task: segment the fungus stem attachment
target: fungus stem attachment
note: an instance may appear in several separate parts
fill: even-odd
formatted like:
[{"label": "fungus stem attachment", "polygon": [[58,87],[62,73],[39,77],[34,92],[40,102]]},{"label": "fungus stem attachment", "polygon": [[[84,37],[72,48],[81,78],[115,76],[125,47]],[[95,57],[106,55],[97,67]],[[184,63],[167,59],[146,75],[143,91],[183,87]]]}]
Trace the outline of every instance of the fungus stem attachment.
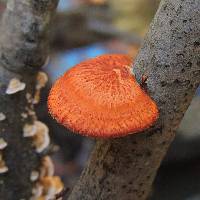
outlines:
[{"label": "fungus stem attachment", "polygon": [[145,74],[143,74],[141,79],[141,83],[140,85],[145,91],[147,88],[147,84],[148,76]]}]

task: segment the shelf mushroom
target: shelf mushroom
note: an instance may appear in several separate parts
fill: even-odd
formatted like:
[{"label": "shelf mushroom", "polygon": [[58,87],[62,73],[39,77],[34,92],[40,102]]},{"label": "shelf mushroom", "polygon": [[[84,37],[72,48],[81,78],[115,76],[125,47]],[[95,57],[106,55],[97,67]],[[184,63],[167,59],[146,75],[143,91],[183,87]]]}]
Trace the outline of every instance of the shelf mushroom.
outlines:
[{"label": "shelf mushroom", "polygon": [[85,61],[75,66],[69,70],[61,77],[56,81],[51,90],[48,99],[48,106],[50,114],[60,123],[69,129],[82,135],[94,137],[105,138],[120,137],[140,132],[152,126],[157,119],[159,114],[158,109],[156,104],[139,84],[132,72],[132,60],[128,55],[118,54],[106,54]]}]

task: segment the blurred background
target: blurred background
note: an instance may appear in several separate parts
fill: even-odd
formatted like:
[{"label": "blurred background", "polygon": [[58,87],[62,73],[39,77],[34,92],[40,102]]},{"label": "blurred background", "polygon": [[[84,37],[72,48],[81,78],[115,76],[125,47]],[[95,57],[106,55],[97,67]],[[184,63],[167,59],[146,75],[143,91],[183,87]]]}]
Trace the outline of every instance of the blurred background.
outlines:
[{"label": "blurred background", "polygon": [[[53,151],[52,156],[56,170],[56,174],[60,176],[64,182],[66,187],[72,188],[85,165],[89,155],[95,142],[94,140],[76,135],[67,130],[55,122],[48,114],[46,103],[48,92],[53,82],[68,69],[81,61],[101,54],[110,53],[126,53],[134,57],[136,56],[146,32],[159,4],[159,0],[60,0],[56,15],[50,30],[50,49],[49,56],[46,63],[42,68],[49,76],[48,88],[44,89],[42,94],[41,103],[37,106],[37,110],[40,120],[46,122],[50,129]],[[150,200],[200,200],[200,87],[196,93],[190,106],[177,132],[177,135],[166,156],[165,160],[163,161],[153,185]],[[0,17],[5,8],[6,0],[0,0]]]}]

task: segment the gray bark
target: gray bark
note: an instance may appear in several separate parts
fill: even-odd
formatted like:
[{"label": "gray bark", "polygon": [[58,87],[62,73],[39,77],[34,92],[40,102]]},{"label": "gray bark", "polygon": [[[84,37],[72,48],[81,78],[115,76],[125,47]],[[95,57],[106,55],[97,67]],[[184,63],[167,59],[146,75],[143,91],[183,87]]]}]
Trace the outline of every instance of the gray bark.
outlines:
[{"label": "gray bark", "polygon": [[200,31],[200,4],[199,0],[163,0],[161,3],[149,30],[142,48],[136,61],[133,70],[139,82],[143,74],[148,75],[147,86],[149,95],[156,101],[160,111],[160,117],[156,124],[151,128],[141,133],[122,138],[107,140],[98,140],[87,166],[83,172],[81,177],[70,195],[69,200],[92,200],[96,199],[135,200],[142,200],[146,199],[150,191],[157,170],[170,144],[174,138],[176,130],[200,82],[200,43],[199,39]]},{"label": "gray bark", "polygon": [[[7,8],[2,18],[0,33],[0,112],[5,113],[6,119],[0,122],[0,138],[2,138],[9,144],[3,151],[2,149],[3,158],[8,168],[8,172],[0,175],[0,199],[5,200],[10,200],[29,199],[31,196],[31,192],[33,184],[30,180],[31,171],[38,169],[42,155],[36,153],[30,139],[24,138],[22,134],[23,127],[25,123],[29,123],[36,119],[33,103],[26,99],[27,92],[33,96],[35,89],[36,76],[39,69],[45,62],[48,50],[48,44],[47,40],[49,23],[56,8],[58,0],[8,0]],[[26,89],[11,95],[6,94],[5,92],[9,82],[13,78],[17,78],[26,84]],[[28,117],[23,119],[22,113],[26,113]]]}]

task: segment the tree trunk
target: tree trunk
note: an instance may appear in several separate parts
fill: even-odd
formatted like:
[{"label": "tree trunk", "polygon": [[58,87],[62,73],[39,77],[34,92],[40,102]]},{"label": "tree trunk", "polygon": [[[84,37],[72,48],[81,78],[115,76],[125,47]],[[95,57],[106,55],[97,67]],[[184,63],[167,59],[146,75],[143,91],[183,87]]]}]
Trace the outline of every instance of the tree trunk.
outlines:
[{"label": "tree trunk", "polygon": [[[33,144],[32,139],[23,137],[23,130],[26,124],[32,124],[37,118],[34,111],[33,98],[36,89],[36,78],[38,71],[44,63],[46,59],[48,51],[48,44],[47,40],[49,23],[56,8],[58,0],[8,0],[7,7],[3,16],[0,28],[0,112],[0,134],[1,144],[3,140],[7,143],[6,147],[0,150],[1,155],[4,163],[7,168],[6,172],[0,174],[0,199],[5,200],[10,200],[29,199],[31,196],[32,190],[34,183],[30,180],[31,172],[35,170],[39,170],[39,168],[43,154],[37,153]],[[17,93],[8,90],[10,81],[14,79],[18,81],[19,86],[13,85],[12,90],[16,89]],[[2,161],[0,158],[0,165],[2,165]]]},{"label": "tree trunk", "polygon": [[170,144],[174,138],[175,133],[182,118],[189,105],[194,94],[200,82],[200,49],[199,45],[200,25],[200,7],[199,0],[163,0],[161,3],[149,30],[142,48],[136,61],[133,70],[139,82],[143,74],[148,75],[147,86],[149,95],[156,101],[160,111],[160,117],[156,124],[151,128],[141,133],[122,138],[106,140],[98,140],[90,159],[88,165],[83,172],[81,177],[70,195],[69,200],[102,200],[106,199],[125,200],[142,200],[146,199],[150,191],[157,170]]}]

